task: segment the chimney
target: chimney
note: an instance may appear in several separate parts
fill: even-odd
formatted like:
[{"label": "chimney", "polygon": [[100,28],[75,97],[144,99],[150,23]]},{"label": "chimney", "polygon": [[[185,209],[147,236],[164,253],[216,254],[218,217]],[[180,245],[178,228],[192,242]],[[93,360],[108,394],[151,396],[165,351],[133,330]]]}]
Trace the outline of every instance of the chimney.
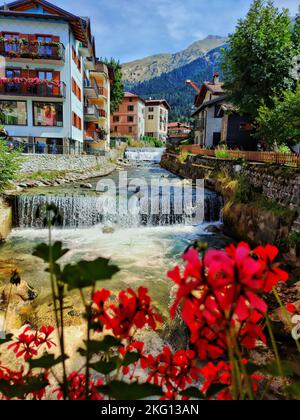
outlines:
[{"label": "chimney", "polygon": [[220,80],[219,73],[215,73],[213,77],[213,84],[216,85],[220,83]]}]

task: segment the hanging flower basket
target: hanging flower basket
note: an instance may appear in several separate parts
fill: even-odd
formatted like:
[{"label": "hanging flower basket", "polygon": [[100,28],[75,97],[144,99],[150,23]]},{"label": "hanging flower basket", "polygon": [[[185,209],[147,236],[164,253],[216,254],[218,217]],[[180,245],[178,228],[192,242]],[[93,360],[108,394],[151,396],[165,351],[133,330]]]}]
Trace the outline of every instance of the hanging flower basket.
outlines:
[{"label": "hanging flower basket", "polygon": [[0,78],[0,86],[13,85],[19,85],[21,84],[29,88],[32,87],[44,85],[49,86],[57,87],[61,87],[61,82],[42,80],[38,78],[26,78],[22,77],[8,78],[4,77],[6,78]]}]

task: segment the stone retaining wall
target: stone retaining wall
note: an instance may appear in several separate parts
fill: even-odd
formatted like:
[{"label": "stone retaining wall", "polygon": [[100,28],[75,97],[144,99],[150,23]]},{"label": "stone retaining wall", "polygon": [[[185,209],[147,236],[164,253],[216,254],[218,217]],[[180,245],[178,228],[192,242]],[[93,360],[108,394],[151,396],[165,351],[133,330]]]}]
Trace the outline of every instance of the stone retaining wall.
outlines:
[{"label": "stone retaining wall", "polygon": [[117,150],[112,150],[104,156],[72,155],[41,155],[36,154],[28,155],[24,155],[24,161],[21,168],[21,174],[27,174],[37,172],[60,171],[68,172],[69,171],[76,172],[88,170],[103,166],[112,160],[115,160],[123,156],[123,151]]},{"label": "stone retaining wall", "polygon": [[262,194],[269,199],[299,212],[300,214],[300,170],[286,167],[280,167],[273,165],[267,165],[254,163],[242,164],[235,162],[206,157],[196,156],[189,156],[185,164],[181,164],[174,155],[164,154],[161,165],[165,168],[184,177],[194,179],[210,178],[210,175],[214,172],[225,170],[232,176],[242,175],[246,176],[249,182],[255,189],[259,189]]},{"label": "stone retaining wall", "polygon": [[[172,154],[165,154],[160,166],[184,178],[191,179],[205,179],[206,187],[214,190],[223,196],[225,203],[223,218],[225,229],[238,240],[245,240],[254,245],[270,243],[278,245],[289,258],[298,258],[299,251],[293,249],[289,244],[289,237],[294,232],[300,232],[300,171],[295,169],[259,164],[239,164],[238,162],[218,160],[219,159],[196,156],[189,156],[185,163],[180,162],[177,156]],[[263,209],[253,203],[237,203],[234,199],[232,190],[228,189],[219,182],[214,175],[225,169],[230,177],[246,176],[251,186],[257,190],[265,197],[290,210],[287,217],[275,211]]]},{"label": "stone retaining wall", "polygon": [[4,241],[6,239],[10,232],[12,227],[12,208],[10,204],[4,199],[0,196],[0,242]]}]

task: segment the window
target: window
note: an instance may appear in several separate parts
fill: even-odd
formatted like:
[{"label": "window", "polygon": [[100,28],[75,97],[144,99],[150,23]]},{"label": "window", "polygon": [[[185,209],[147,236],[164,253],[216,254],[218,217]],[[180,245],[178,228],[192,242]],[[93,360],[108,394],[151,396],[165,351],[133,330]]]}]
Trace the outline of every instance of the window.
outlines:
[{"label": "window", "polygon": [[78,130],[82,130],[82,119],[74,112],[72,112],[72,123],[73,127],[77,128]]},{"label": "window", "polygon": [[132,116],[128,116],[127,119],[128,123],[133,123],[134,121],[134,117]]},{"label": "window", "polygon": [[221,105],[216,105],[215,108],[214,114],[214,118],[222,118],[222,116],[220,112],[221,108]]},{"label": "window", "polygon": [[133,131],[133,127],[130,126],[129,129],[129,133],[132,133]]},{"label": "window", "polygon": [[63,125],[63,104],[59,103],[41,102],[33,102],[33,108],[34,126],[49,126],[49,127],[53,126],[62,127]]},{"label": "window", "polygon": [[3,112],[4,116],[4,124],[7,125],[15,125],[26,126],[27,124],[27,103],[22,101],[0,101],[0,110]]},{"label": "window", "polygon": [[[5,52],[9,53],[10,52],[16,52],[16,54],[19,50],[19,46],[18,44],[14,44],[6,43],[5,46]],[[20,38],[19,35],[19,34],[6,33],[2,36],[6,39],[9,40],[17,40]]]},{"label": "window", "polygon": [[148,115],[148,120],[154,120],[154,115]]},{"label": "window", "polygon": [[[53,72],[51,71],[38,71],[38,79],[45,81],[47,81],[51,82],[53,79]],[[47,95],[52,96],[53,92],[53,85],[50,83],[42,87],[45,88],[47,91]]]},{"label": "window", "polygon": [[6,69],[6,78],[10,78],[21,77],[21,69]]},{"label": "window", "polygon": [[118,116],[114,116],[113,119],[113,121],[114,123],[119,122],[119,117]]},{"label": "window", "polygon": [[133,112],[134,110],[134,106],[130,105],[129,107],[128,105],[128,112]]},{"label": "window", "polygon": [[149,107],[149,112],[154,112],[154,107]]},{"label": "window", "polygon": [[[53,48],[51,46],[47,45],[40,45],[39,48],[39,55],[43,57],[52,57]],[[48,36],[38,35],[37,37],[37,41],[43,43],[51,43],[52,41],[52,36]]]}]

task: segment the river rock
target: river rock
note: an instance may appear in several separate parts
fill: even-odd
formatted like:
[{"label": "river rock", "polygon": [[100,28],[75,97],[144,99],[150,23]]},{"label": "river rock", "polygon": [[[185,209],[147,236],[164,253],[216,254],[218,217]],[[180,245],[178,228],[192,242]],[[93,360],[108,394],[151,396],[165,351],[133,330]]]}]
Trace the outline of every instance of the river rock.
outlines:
[{"label": "river rock", "polygon": [[104,234],[113,234],[115,231],[116,230],[112,227],[107,226],[103,228],[102,231]]},{"label": "river rock", "polygon": [[212,225],[210,225],[205,228],[205,232],[209,233],[216,234],[222,233],[222,230],[220,226]]},{"label": "river rock", "polygon": [[86,184],[81,184],[80,187],[84,189],[92,189],[93,187],[91,183],[84,183]]}]

